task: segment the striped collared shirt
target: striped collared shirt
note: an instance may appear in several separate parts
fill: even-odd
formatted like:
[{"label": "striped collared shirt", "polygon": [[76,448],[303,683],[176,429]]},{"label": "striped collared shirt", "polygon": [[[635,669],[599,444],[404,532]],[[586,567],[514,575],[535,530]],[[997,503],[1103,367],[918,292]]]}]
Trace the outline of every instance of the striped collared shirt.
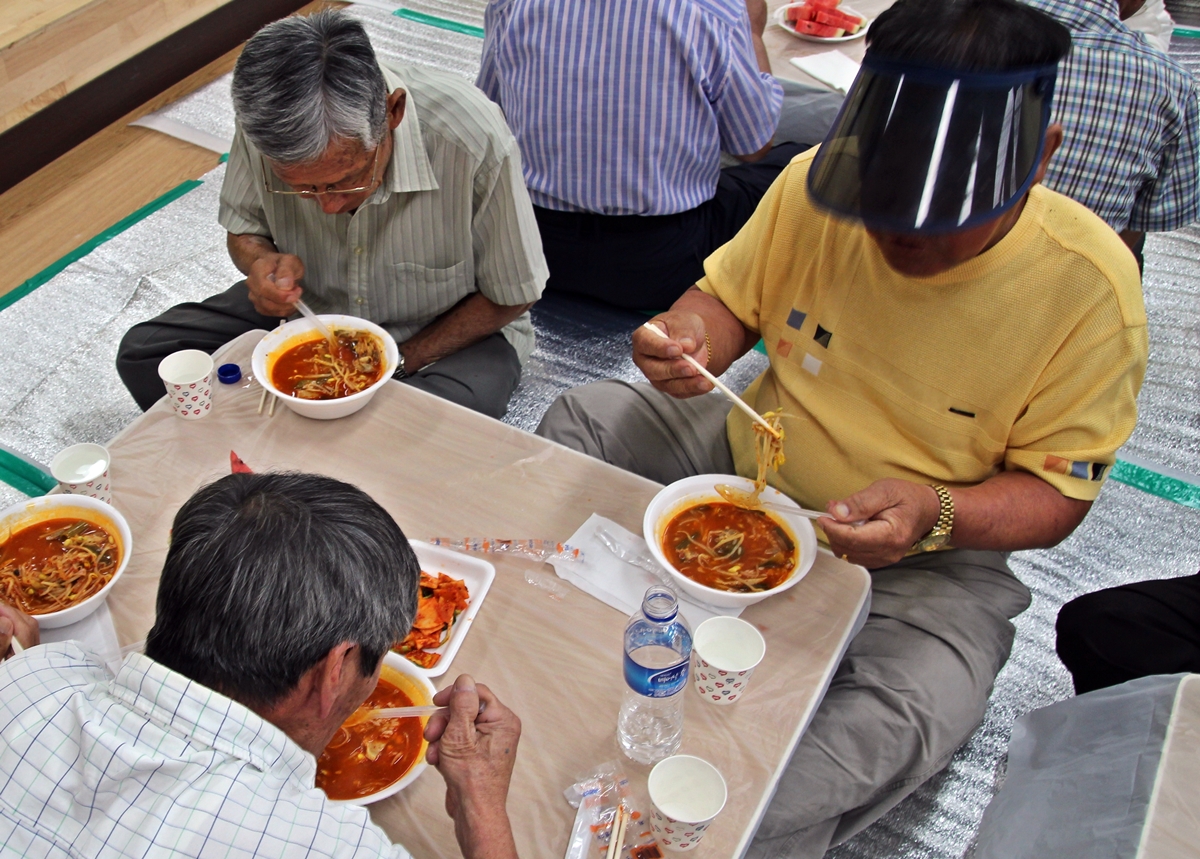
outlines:
[{"label": "striped collared shirt", "polygon": [[282,857],[407,858],[410,854],[387,838],[361,807],[330,804],[314,784],[317,762],[282,731],[239,704],[139,654],[128,655],[114,680],[100,660],[73,642],[40,645],[0,665],[0,857],[72,859],[152,859]]},{"label": "striped collared shirt", "polygon": [[[401,87],[408,92],[405,115],[393,133],[394,149],[382,184],[354,214],[326,215],[314,200],[268,193],[263,186],[288,190],[240,130],[234,140],[221,193],[219,221],[230,233],[269,236],[281,252],[297,255],[305,264],[305,300],[319,311],[351,314],[377,322],[402,343],[471,293],[478,292],[499,305],[520,305],[538,300],[548,275],[536,222],[522,178],[519,151],[501,113],[478,90],[455,75],[429,69],[381,65],[389,92]],[[502,329],[523,363],[532,351],[535,337],[528,313]]]},{"label": "striped collared shirt", "polygon": [[1072,52],[1059,66],[1052,121],[1064,124],[1065,142],[1051,160],[1044,184],[1088,207],[1117,231],[1155,232],[1172,230],[1193,222],[1200,213],[1200,108],[1195,80],[1186,70],[1147,43],[1142,35],[1128,29],[1119,19],[1116,0],[1027,0],[1033,6],[1053,16],[1072,31]]},{"label": "striped collared shirt", "polygon": [[692,209],[715,196],[721,151],[742,155],[756,152],[772,139],[779,117],[783,91],[776,79],[758,70],[744,0],[491,0],[485,15],[486,35],[477,85],[502,107],[521,147],[530,197],[536,205],[550,209],[614,215],[664,215]]}]

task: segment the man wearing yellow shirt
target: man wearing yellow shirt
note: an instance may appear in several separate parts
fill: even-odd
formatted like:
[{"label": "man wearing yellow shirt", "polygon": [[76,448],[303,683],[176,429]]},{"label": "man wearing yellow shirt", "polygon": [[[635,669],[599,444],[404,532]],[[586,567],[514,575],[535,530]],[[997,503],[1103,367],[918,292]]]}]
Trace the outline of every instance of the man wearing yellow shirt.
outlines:
[{"label": "man wearing yellow shirt", "polygon": [[566,393],[548,412],[539,433],[664,483],[702,472],[756,473],[750,424],[680,357],[687,353],[718,374],[762,338],[771,366],[745,394],[757,411],[782,410],[787,461],[769,481],[802,504],[829,512],[819,523],[833,552],[873,571],[872,609],[783,776],[747,856],[817,857],[877,819],[943,766],[981,720],[994,678],[1008,657],[1014,632],[1011,620],[1029,604],[1029,593],[1006,566],[1009,551],[1055,545],[1085,517],[1134,422],[1148,346],[1137,264],[1114,231],[1076,202],[1037,186],[1064,133],[1049,120],[1057,62],[1069,51],[1069,33],[1049,17],[1011,0],[901,0],[873,23],[862,71],[824,145],[793,160],[737,236],[705,261],[706,277],[653,321],[668,337],[635,331],[634,359],[651,384],[599,383]]}]

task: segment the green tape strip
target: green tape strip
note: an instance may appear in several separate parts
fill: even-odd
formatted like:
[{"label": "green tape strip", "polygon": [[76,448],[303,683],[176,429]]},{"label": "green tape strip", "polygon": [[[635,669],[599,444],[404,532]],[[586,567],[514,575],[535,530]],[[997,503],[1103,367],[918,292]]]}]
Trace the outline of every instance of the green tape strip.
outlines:
[{"label": "green tape strip", "polygon": [[1142,466],[1118,459],[1115,464],[1111,473],[1111,479],[1153,495],[1188,507],[1200,509],[1200,486],[1186,482],[1178,478],[1158,473]]},{"label": "green tape strip", "polygon": [[1175,27],[1172,34],[1174,36],[1178,36],[1190,38],[1200,38],[1200,28],[1188,27],[1184,27]]},{"label": "green tape strip", "polygon": [[6,450],[0,449],[0,480],[30,496],[39,496],[53,489],[57,484],[53,477],[34,465]]},{"label": "green tape strip", "polygon": [[0,312],[43,285],[71,264],[168,204],[202,184],[201,180],[188,180],[137,210],[112,226],[78,247],[14,289],[0,297]]},{"label": "green tape strip", "polygon": [[483,39],[485,35],[484,29],[479,27],[419,12],[406,8],[399,8],[392,15],[423,24],[448,31],[473,36]]}]

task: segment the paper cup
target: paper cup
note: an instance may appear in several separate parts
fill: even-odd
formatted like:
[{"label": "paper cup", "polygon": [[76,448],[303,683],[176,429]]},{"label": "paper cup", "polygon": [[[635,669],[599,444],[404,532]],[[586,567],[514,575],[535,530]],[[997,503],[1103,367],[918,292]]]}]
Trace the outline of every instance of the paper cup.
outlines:
[{"label": "paper cup", "polygon": [[752,624],[735,617],[717,616],[705,621],[697,628],[693,638],[693,679],[696,690],[709,703],[720,705],[732,704],[743,695],[750,676],[765,654],[765,640]]},{"label": "paper cup", "polygon": [[111,504],[112,496],[109,475],[110,456],[105,447],[95,444],[85,443],[71,446],[61,451],[55,456],[50,465],[51,473],[64,493],[90,497]]},{"label": "paper cup", "polygon": [[164,383],[173,408],[178,416],[190,420],[202,418],[211,411],[213,363],[211,356],[200,350],[188,349],[170,354],[159,363],[158,372]]},{"label": "paper cup", "polygon": [[691,850],[699,843],[705,831],[724,806],[727,796],[726,784],[718,770],[708,762],[690,755],[676,755],[662,760],[651,770],[647,785],[652,804],[651,815],[652,830],[660,846],[667,850],[677,852]]}]

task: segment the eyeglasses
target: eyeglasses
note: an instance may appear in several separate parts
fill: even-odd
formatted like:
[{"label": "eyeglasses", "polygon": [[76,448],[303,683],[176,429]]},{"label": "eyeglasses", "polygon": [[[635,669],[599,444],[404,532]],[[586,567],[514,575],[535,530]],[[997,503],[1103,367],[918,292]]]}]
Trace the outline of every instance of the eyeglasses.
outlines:
[{"label": "eyeglasses", "polygon": [[369,182],[365,185],[359,187],[345,188],[339,188],[327,185],[324,191],[310,190],[280,190],[271,188],[268,180],[264,177],[264,187],[271,194],[297,196],[307,198],[332,195],[350,195],[364,193],[373,190],[376,182],[380,153],[383,147],[381,142],[376,148]]}]

